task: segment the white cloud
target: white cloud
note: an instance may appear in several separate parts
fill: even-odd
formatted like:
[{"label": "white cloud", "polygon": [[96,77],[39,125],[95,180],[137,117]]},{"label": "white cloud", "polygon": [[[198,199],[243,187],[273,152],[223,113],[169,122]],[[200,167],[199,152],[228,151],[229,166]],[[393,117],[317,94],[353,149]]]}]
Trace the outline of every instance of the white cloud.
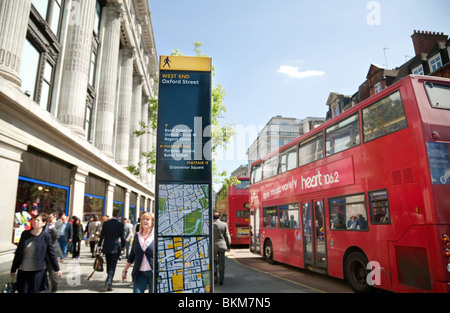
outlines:
[{"label": "white cloud", "polygon": [[306,71],[299,71],[299,67],[293,67],[295,66],[281,65],[277,72],[284,74],[292,78],[297,78],[301,79],[309,77],[320,76],[326,75],[325,74],[325,72],[321,71],[308,70]]}]

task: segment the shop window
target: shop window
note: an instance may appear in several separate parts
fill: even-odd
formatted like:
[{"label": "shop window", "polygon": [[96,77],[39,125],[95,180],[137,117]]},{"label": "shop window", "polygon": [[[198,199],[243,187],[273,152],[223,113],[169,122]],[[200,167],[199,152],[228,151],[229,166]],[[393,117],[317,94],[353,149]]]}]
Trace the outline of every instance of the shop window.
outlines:
[{"label": "shop window", "polygon": [[97,216],[97,217],[99,221],[104,214],[105,200],[105,198],[103,197],[89,194],[85,194],[84,201],[83,220],[84,224],[88,222],[90,217],[92,217]]}]

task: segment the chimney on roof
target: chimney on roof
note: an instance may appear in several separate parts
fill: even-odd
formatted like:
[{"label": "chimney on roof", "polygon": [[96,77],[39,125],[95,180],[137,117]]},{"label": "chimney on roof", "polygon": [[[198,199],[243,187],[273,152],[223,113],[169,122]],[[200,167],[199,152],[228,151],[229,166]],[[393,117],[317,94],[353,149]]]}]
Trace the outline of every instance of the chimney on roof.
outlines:
[{"label": "chimney on roof", "polygon": [[414,30],[414,34],[411,36],[413,43],[416,55],[422,53],[429,53],[433,48],[437,42],[445,42],[448,40],[448,36],[441,32],[441,33],[432,32],[426,31],[418,31]]}]

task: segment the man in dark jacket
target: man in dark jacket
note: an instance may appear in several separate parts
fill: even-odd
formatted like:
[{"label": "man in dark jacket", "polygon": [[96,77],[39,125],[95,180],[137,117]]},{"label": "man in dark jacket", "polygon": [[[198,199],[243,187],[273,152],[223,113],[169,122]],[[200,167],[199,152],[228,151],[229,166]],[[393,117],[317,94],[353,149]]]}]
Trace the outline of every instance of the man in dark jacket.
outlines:
[{"label": "man in dark jacket", "polygon": [[[230,247],[231,241],[230,236],[228,231],[228,227],[227,223],[220,221],[218,212],[214,212],[213,217],[213,229],[214,251],[214,265],[215,271],[214,276],[218,275],[219,285],[223,285],[225,268],[225,252],[230,251]],[[218,271],[216,270],[218,265]]]},{"label": "man in dark jacket", "polygon": [[122,250],[124,249],[126,241],[124,231],[124,226],[118,219],[120,212],[119,210],[113,210],[113,218],[105,222],[102,227],[98,246],[105,255],[107,266],[107,270],[106,289],[110,292],[112,289],[112,283],[117,263]]}]

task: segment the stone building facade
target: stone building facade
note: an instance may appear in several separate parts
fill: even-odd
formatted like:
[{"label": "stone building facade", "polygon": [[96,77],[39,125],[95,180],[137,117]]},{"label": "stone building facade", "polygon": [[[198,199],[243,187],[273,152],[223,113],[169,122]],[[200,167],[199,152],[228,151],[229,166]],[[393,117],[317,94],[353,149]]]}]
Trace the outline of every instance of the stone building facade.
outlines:
[{"label": "stone building facade", "polygon": [[[3,186],[0,190],[0,261],[11,258],[15,247],[12,243],[26,225],[26,212],[31,215],[38,211],[54,208],[71,216],[81,217],[84,223],[92,216],[112,215],[113,209],[120,209],[121,216],[136,221],[141,212],[154,210],[154,175],[148,172],[146,160],[141,154],[152,149],[156,138],[152,130],[137,138],[133,131],[141,129],[141,122],[148,124],[151,111],[148,100],[156,97],[158,62],[148,0],[1,0],[0,5],[0,175]],[[139,175],[133,175],[125,168],[131,164],[139,169]]]}]

